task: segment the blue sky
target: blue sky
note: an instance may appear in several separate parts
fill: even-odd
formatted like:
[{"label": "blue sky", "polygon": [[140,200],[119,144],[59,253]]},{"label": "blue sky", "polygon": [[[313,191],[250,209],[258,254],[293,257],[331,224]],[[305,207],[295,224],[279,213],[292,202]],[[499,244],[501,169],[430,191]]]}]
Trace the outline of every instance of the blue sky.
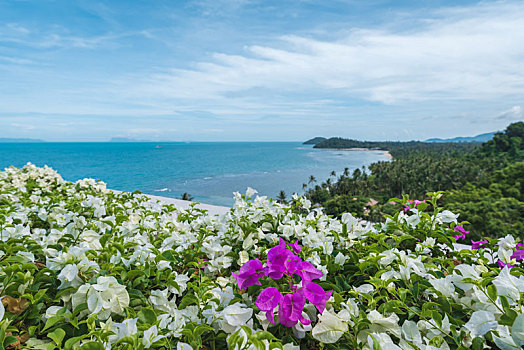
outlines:
[{"label": "blue sky", "polygon": [[202,141],[296,141],[319,135],[374,140],[405,140],[474,135],[502,129],[510,123],[524,118],[524,2],[520,1],[449,1],[339,1],[287,0],[271,1],[243,0],[159,1],[94,1],[0,0],[0,137],[29,137],[55,141],[105,141],[114,136],[155,140]]}]

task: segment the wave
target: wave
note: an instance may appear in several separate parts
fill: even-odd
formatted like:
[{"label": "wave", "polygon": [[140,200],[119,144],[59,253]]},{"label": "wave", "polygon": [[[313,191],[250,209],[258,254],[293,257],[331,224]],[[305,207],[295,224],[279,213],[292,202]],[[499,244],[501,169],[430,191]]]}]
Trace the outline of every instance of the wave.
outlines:
[{"label": "wave", "polygon": [[157,192],[165,192],[170,190],[167,188],[164,188],[155,190],[153,191]]}]

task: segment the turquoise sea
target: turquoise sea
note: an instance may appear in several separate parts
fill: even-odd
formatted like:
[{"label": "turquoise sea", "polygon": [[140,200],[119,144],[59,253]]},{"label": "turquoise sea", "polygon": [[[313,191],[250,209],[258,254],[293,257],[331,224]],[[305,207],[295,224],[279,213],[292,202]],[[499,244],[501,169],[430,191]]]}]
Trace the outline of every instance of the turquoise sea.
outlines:
[{"label": "turquoise sea", "polygon": [[30,162],[39,166],[48,165],[55,169],[67,180],[74,181],[87,177],[96,178],[106,182],[109,188],[118,190],[131,191],[139,190],[144,193],[172,197],[180,197],[183,192],[191,194],[196,201],[218,205],[229,205],[233,204],[232,193],[236,191],[244,192],[248,186],[257,189],[261,195],[276,197],[281,189],[289,196],[294,192],[303,193],[302,184],[307,183],[311,174],[320,182],[327,179],[333,170],[339,174],[347,167],[351,170],[387,159],[380,151],[346,151],[314,149],[311,145],[290,142],[282,143],[211,143],[205,142],[175,143],[107,143],[0,143],[0,165],[2,169],[11,165],[20,167]]}]

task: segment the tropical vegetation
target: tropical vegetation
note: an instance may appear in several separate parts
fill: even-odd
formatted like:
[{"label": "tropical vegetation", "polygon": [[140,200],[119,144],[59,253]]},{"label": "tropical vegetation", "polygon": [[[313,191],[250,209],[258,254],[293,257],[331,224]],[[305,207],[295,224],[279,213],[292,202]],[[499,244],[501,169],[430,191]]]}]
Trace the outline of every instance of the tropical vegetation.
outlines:
[{"label": "tropical vegetation", "polygon": [[398,205],[389,201],[392,197],[401,198],[405,195],[421,200],[427,198],[426,193],[434,191],[446,191],[442,201],[446,207],[461,213],[461,219],[470,222],[472,235],[475,239],[485,236],[501,237],[511,233],[516,235],[524,233],[524,122],[510,124],[505,131],[496,134],[492,140],[483,144],[473,143],[382,142],[366,142],[333,138],[317,144],[316,148],[363,148],[388,150],[394,158],[392,162],[384,161],[372,164],[369,168],[355,169],[351,175],[348,169],[337,178],[333,177],[320,184],[314,182],[306,185],[306,196],[315,204],[324,207],[327,213],[339,217],[346,212],[351,212],[357,216],[375,222],[383,220],[383,214],[392,214],[398,210]]}]

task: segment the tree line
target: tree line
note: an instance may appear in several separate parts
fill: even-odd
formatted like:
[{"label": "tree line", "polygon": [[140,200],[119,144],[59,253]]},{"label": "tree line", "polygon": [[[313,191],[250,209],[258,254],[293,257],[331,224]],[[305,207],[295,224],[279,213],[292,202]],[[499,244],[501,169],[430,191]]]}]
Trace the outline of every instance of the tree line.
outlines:
[{"label": "tree line", "polygon": [[494,237],[508,234],[521,235],[524,231],[524,122],[517,122],[508,126],[505,131],[495,134],[492,140],[484,143],[430,143],[414,141],[408,142],[382,142],[362,141],[333,138],[318,143],[315,148],[365,148],[387,150],[395,158],[391,161],[383,161],[374,163],[367,168],[357,169],[350,173],[348,169],[337,177],[335,173],[326,181],[319,184],[311,179],[305,187],[306,195],[312,202],[325,208],[327,213],[336,216],[348,211],[369,221],[380,221],[384,213],[394,215],[400,208],[388,200],[406,195],[413,199],[424,200],[428,192],[445,191],[442,201],[447,208],[461,213],[460,219],[470,221],[471,238],[489,236]]}]

